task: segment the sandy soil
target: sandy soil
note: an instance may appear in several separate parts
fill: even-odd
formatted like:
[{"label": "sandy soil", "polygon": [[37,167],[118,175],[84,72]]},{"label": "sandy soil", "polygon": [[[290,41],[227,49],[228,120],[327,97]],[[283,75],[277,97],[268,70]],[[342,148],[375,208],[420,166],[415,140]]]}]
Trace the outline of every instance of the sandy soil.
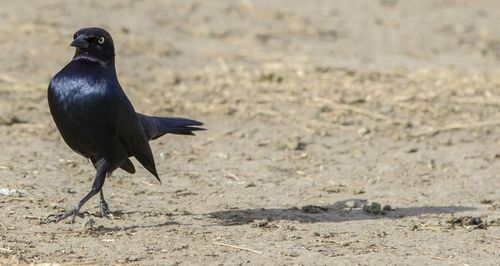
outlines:
[{"label": "sandy soil", "polygon": [[[0,188],[18,189],[13,195],[0,195],[0,264],[35,263],[180,265],[206,264],[243,265],[498,265],[500,261],[500,67],[500,1],[484,0],[277,1],[110,1],[71,1],[1,1],[0,18]],[[103,187],[115,216],[111,219],[99,218],[96,198],[83,207],[86,215],[75,223],[43,224],[44,217],[72,206],[90,189],[94,171],[91,165],[64,145],[51,119],[46,101],[46,89],[49,79],[71,58],[73,51],[68,45],[74,31],[82,26],[103,26],[113,34],[117,51],[117,67],[122,85],[138,110],[149,114],[187,116],[206,122],[207,130],[196,137],[166,136],[152,143],[163,185],[141,168],[132,176],[118,169]],[[383,215],[364,212],[362,206],[374,202],[393,207]]]}]

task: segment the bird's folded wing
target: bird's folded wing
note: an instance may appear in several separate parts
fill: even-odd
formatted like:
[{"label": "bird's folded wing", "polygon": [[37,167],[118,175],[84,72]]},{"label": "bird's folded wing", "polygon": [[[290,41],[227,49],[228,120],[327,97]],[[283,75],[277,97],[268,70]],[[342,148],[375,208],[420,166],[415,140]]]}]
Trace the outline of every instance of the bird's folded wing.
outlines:
[{"label": "bird's folded wing", "polygon": [[155,166],[154,158],[145,133],[130,102],[126,99],[122,101],[115,100],[112,107],[116,110],[111,118],[112,131],[116,134],[128,151],[130,156],[133,156],[150,172],[161,182],[157,173]]}]

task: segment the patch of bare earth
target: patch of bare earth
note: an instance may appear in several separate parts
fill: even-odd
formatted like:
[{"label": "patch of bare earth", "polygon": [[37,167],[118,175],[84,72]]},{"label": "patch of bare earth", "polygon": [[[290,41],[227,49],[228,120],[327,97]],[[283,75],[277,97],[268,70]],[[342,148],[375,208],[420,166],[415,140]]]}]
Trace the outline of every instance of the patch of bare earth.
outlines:
[{"label": "patch of bare earth", "polygon": [[[0,12],[2,48],[0,54],[0,190],[0,233],[0,264],[55,263],[82,264],[177,264],[322,265],[342,264],[365,265],[497,265],[500,260],[500,148],[500,74],[498,68],[484,68],[498,64],[494,9],[497,1],[481,1],[470,6],[466,1],[388,1],[311,2],[275,1],[268,5],[260,1],[222,1],[212,4],[200,1],[137,2],[111,1],[97,5],[54,1],[35,2],[30,8],[8,0]],[[69,208],[90,189],[94,171],[92,166],[63,143],[50,117],[46,101],[47,80],[72,57],[67,45],[75,28],[93,23],[97,17],[103,19],[115,38],[119,79],[138,111],[150,114],[184,116],[204,121],[208,130],[195,137],[166,136],[151,143],[163,185],[139,166],[135,176],[118,170],[105,182],[104,191],[114,215],[111,219],[99,218],[98,199],[91,199],[82,210],[84,215],[74,223],[43,224],[47,215]],[[406,35],[416,22],[428,23],[415,29],[412,36]],[[104,10],[114,10],[105,17]]]}]

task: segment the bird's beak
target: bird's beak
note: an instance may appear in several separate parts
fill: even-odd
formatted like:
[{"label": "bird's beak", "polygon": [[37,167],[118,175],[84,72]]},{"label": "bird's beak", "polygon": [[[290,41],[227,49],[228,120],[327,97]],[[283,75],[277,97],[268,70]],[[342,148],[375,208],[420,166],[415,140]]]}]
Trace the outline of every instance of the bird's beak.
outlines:
[{"label": "bird's beak", "polygon": [[86,36],[82,35],[81,35],[74,39],[73,42],[69,45],[75,47],[84,49],[89,47],[90,43],[87,41]]}]

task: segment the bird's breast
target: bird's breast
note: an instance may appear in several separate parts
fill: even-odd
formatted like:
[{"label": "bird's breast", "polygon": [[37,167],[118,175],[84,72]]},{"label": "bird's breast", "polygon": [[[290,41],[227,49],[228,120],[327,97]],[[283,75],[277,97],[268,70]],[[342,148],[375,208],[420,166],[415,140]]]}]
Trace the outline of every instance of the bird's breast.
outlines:
[{"label": "bird's breast", "polygon": [[56,99],[65,100],[72,100],[85,98],[92,97],[92,98],[101,96],[106,94],[107,82],[105,79],[86,78],[82,77],[74,76],[75,77],[69,76],[58,77],[56,76],[51,83],[51,88],[53,95]]}]

